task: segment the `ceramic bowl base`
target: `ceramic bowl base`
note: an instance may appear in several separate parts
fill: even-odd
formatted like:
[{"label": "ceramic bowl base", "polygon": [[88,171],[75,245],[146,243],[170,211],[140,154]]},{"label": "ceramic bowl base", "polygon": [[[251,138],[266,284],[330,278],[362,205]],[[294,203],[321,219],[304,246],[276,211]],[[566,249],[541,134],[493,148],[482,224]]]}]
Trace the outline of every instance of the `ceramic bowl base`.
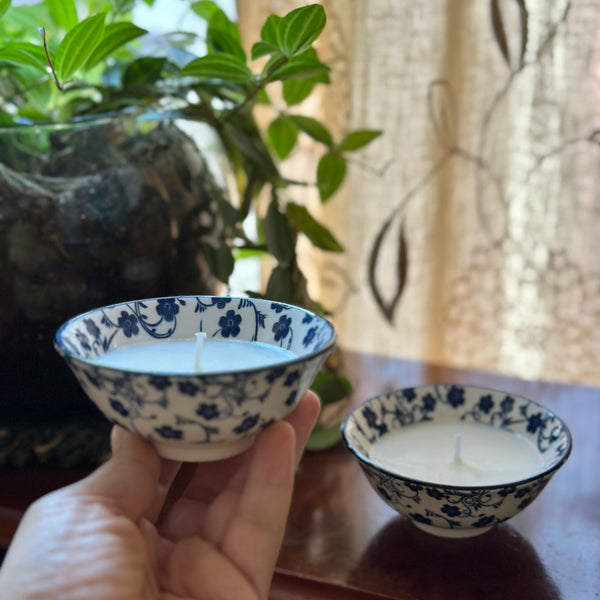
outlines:
[{"label": "ceramic bowl base", "polygon": [[461,528],[443,528],[425,524],[412,520],[411,520],[415,527],[425,532],[439,537],[452,538],[466,538],[478,536],[492,529],[494,525],[486,527],[474,528],[467,529]]},{"label": "ceramic bowl base", "polygon": [[220,442],[208,444],[194,444],[170,443],[162,441],[152,441],[157,452],[161,457],[173,460],[187,462],[209,462],[221,460],[240,454],[252,446],[255,438],[254,435],[229,442]]}]

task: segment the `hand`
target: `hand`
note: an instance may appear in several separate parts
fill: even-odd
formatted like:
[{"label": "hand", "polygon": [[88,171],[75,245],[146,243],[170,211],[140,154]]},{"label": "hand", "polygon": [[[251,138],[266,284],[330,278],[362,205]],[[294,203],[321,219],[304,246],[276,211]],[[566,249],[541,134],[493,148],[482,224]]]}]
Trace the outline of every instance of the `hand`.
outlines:
[{"label": "hand", "polygon": [[[112,436],[113,457],[84,480],[40,498],[26,512],[0,570],[0,597],[12,600],[53,599],[125,600],[158,599],[263,600],[267,597],[289,510],[295,470],[305,443],[318,415],[320,401],[309,391],[287,419],[273,424],[258,435],[252,447],[241,455],[217,462],[182,465],[159,458],[150,444],[118,427],[114,428]],[[175,501],[168,491],[184,478],[187,469],[189,483]]]}]

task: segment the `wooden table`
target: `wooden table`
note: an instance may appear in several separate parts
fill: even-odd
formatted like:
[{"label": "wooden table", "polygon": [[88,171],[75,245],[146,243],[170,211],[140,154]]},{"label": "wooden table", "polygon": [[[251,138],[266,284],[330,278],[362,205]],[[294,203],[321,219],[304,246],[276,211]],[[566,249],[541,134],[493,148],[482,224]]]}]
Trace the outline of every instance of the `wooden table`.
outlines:
[{"label": "wooden table", "polygon": [[[600,598],[600,388],[525,381],[495,374],[446,368],[422,363],[345,353],[345,367],[355,385],[354,403],[385,391],[425,383],[469,383],[517,393],[538,401],[565,419],[575,440],[571,457],[534,502],[517,517],[474,539],[452,540],[434,537],[419,531],[380,500],[368,484],[352,455],[341,445],[324,452],[305,454],[299,468],[289,521],[271,591],[272,600],[362,600],[391,599],[414,600],[539,600],[579,600]],[[8,542],[25,507],[40,494],[85,475],[84,469],[55,472],[39,468],[19,470],[0,468],[0,544]]]}]

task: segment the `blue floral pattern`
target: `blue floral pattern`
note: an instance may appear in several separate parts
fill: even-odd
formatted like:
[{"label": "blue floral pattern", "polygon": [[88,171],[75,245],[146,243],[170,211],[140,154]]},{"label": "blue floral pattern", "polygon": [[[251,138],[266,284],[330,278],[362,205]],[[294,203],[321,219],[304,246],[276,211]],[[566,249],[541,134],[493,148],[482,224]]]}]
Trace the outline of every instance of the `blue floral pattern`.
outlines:
[{"label": "blue floral pattern", "polygon": [[221,335],[225,338],[233,337],[237,337],[241,331],[240,326],[242,319],[241,315],[237,314],[232,310],[228,310],[225,316],[220,317],[219,324]]},{"label": "blue floral pattern", "polygon": [[[88,395],[110,420],[151,440],[179,441],[190,444],[208,444],[252,435],[289,412],[308,388],[337,340],[335,330],[327,320],[304,309],[270,301],[241,298],[205,296],[185,296],[134,301],[101,308],[76,317],[64,324],[56,334],[55,347],[66,361]],[[200,330],[211,337],[256,341],[290,350],[297,358],[272,366],[229,373],[174,375],[133,373],[96,365],[94,359],[116,346],[175,338],[192,338]]]},{"label": "blue floral pattern", "polygon": [[[382,499],[401,513],[410,517],[418,525],[424,525],[442,531],[458,529],[471,531],[468,535],[476,534],[511,517],[531,503],[569,456],[571,448],[571,437],[567,427],[558,417],[538,404],[527,399],[497,391],[469,386],[445,385],[426,385],[396,391],[372,399],[355,408],[347,417],[343,424],[343,438],[347,447],[356,457],[369,482]],[[415,481],[380,468],[369,459],[369,447],[380,438],[405,426],[435,419],[476,422],[506,429],[526,438],[535,444],[546,460],[543,472],[526,480],[505,485],[473,487],[460,487]]]}]

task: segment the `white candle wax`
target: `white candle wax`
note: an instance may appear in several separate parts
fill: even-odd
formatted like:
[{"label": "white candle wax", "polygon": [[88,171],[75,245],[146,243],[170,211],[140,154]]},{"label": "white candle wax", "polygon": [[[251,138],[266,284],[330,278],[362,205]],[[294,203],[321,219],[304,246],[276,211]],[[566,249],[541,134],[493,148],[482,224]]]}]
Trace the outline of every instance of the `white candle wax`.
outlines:
[{"label": "white candle wax", "polygon": [[210,339],[202,339],[202,352],[198,352],[197,338],[191,339],[167,340],[123,346],[113,349],[96,359],[98,364],[123,370],[147,373],[186,374],[220,372],[229,372],[272,365],[296,358],[295,354],[288,350],[262,343],[236,340]]},{"label": "white candle wax", "polygon": [[370,458],[386,470],[414,479],[434,483],[459,486],[508,484],[530,477],[541,471],[544,465],[542,456],[529,440],[505,430],[477,423],[434,423],[426,422],[404,427],[396,432],[391,432],[376,441],[371,449]]}]

